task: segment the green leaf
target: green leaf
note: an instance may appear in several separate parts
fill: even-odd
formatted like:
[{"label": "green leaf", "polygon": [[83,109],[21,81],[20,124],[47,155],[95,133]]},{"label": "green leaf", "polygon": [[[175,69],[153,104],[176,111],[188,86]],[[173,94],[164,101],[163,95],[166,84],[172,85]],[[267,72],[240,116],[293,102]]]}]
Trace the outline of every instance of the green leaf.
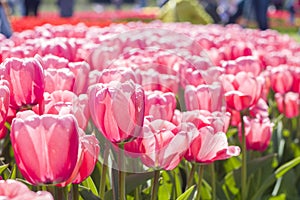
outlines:
[{"label": "green leaf", "polygon": [[82,185],[88,188],[90,188],[91,192],[95,195],[98,196],[98,191],[90,175],[86,180],[82,182]]},{"label": "green leaf", "polygon": [[0,174],[1,174],[8,168],[9,164],[4,164],[6,165],[1,165],[0,168]]},{"label": "green leaf", "polygon": [[16,179],[17,172],[17,168],[15,164],[14,164],[10,175],[9,178],[10,179]]},{"label": "green leaf", "polygon": [[160,182],[160,186],[158,190],[158,199],[172,199],[172,193],[175,186],[173,186],[172,181],[169,175],[166,171],[162,171],[161,176],[162,178]]},{"label": "green leaf", "polygon": [[286,195],[285,194],[281,194],[278,196],[270,197],[269,200],[286,200]]},{"label": "green leaf", "polygon": [[193,197],[196,190],[196,188],[194,184],[193,186],[192,186],[188,189],[175,200],[189,200]]},{"label": "green leaf", "polygon": [[252,198],[253,200],[260,199],[262,198],[260,198],[266,190],[269,187],[273,184],[274,184],[276,180],[284,175],[290,170],[294,167],[298,165],[300,162],[300,157],[298,157],[286,163],[277,169],[274,174],[270,175],[264,182],[256,192]]},{"label": "green leaf", "polygon": [[145,173],[141,173],[133,174],[126,176],[126,193],[130,193],[131,192],[137,187],[147,182],[147,180],[148,180],[154,177],[154,172],[147,172]]},{"label": "green leaf", "polygon": [[79,192],[83,199],[94,200],[100,200],[100,198],[94,195],[92,191],[91,193],[91,190],[86,189],[82,188],[79,190]]},{"label": "green leaf", "polygon": [[300,157],[298,157],[286,163],[280,167],[275,171],[276,177],[277,179],[281,177],[287,172],[291,169],[296,166],[300,163]]},{"label": "green leaf", "polygon": [[[131,192],[137,187],[147,182],[147,180],[148,180],[154,177],[154,172],[147,172],[145,173],[140,173],[127,175],[126,178],[125,182],[126,186],[126,194],[130,193]],[[113,190],[110,190],[105,193],[105,199],[113,199]],[[116,185],[113,187],[118,187],[117,184],[118,179],[116,179]],[[117,174],[114,175],[117,176]]]}]

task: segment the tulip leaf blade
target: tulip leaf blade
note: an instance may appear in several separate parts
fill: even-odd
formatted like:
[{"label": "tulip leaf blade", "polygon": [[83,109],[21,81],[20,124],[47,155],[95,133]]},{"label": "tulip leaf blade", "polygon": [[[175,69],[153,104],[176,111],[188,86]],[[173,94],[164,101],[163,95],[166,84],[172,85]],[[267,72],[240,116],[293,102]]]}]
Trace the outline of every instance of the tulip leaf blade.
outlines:
[{"label": "tulip leaf blade", "polygon": [[15,164],[14,164],[10,174],[9,179],[14,179],[15,181],[17,174],[17,169]]},{"label": "tulip leaf blade", "polygon": [[196,186],[195,188],[196,185],[194,185],[192,186],[185,191],[184,193],[179,196],[176,200],[188,200],[192,199],[196,190]]},{"label": "tulip leaf blade", "polygon": [[273,184],[275,183],[275,181],[285,175],[288,171],[292,169],[299,164],[300,164],[300,157],[298,157],[288,162],[281,166],[272,174],[266,179],[257,191],[252,198],[253,200],[260,199],[260,198],[263,194],[265,190]]},{"label": "tulip leaf blade", "polygon": [[91,190],[83,188],[82,187],[79,191],[80,194],[83,199],[94,200],[99,200],[101,199],[94,194],[93,193]]},{"label": "tulip leaf blade", "polygon": [[2,174],[9,166],[9,164],[3,164],[5,165],[1,165],[0,168],[0,174]]},{"label": "tulip leaf blade", "polygon": [[144,183],[148,180],[154,177],[154,172],[148,172],[144,173],[141,173],[133,174],[126,176],[126,192],[129,193],[135,189],[135,188]]},{"label": "tulip leaf blade", "polygon": [[88,188],[90,188],[91,192],[95,195],[98,196],[98,192],[96,187],[95,184],[90,176],[86,179],[86,180],[82,182],[82,185]]},{"label": "tulip leaf blade", "polygon": [[[125,180],[126,194],[130,193],[131,192],[136,188],[141,185],[145,183],[150,179],[154,177],[154,172],[147,172],[145,173],[139,173],[127,175]],[[104,199],[113,199],[113,189],[106,191]],[[116,178],[116,186],[113,187],[118,187],[117,186],[118,181],[117,183],[117,177]],[[117,174],[116,172],[116,174],[113,176],[117,176]],[[117,188],[115,188],[116,191]]]},{"label": "tulip leaf blade", "polygon": [[288,162],[281,166],[275,171],[275,175],[277,179],[281,177],[290,170],[299,164],[300,164],[300,157],[298,157]]}]

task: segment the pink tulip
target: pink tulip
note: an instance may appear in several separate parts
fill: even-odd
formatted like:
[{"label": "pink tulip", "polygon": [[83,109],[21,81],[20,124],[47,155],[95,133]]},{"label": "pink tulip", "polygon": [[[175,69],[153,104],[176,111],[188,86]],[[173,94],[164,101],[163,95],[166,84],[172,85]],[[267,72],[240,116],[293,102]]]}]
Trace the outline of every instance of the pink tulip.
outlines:
[{"label": "pink tulip", "polygon": [[246,72],[251,73],[254,75],[252,76],[257,76],[262,72],[263,68],[263,67],[259,60],[255,58],[252,56],[242,56],[244,57],[240,57],[235,60],[226,61],[222,63],[222,67],[225,68],[227,74],[237,74],[237,73],[242,71]]},{"label": "pink tulip", "polygon": [[140,147],[141,159],[144,164],[149,167],[159,169],[171,170],[175,168],[180,162],[187,150],[197,130],[193,124],[189,123],[184,123],[178,128],[170,122],[162,120],[156,120],[145,124],[143,128],[143,137],[140,141],[139,145]]},{"label": "pink tulip", "polygon": [[173,117],[174,111],[176,107],[176,99],[174,94],[170,92],[164,93],[160,91],[146,91],[145,94],[145,116],[150,115],[151,115],[153,120],[157,119],[161,119],[169,121],[171,121]]},{"label": "pink tulip", "polygon": [[152,91],[157,90],[164,92],[173,92],[175,95],[178,92],[179,80],[177,76],[165,74],[161,74],[156,71],[152,69],[147,70],[149,71],[143,71],[139,70],[135,71],[137,74],[137,76],[140,76],[141,82],[141,84],[146,91],[148,90]]},{"label": "pink tulip", "polygon": [[4,69],[0,72],[9,83],[10,85],[10,106],[14,109],[19,110],[24,107],[31,106],[42,103],[43,99],[44,87],[45,89],[44,80],[43,69],[41,63],[35,58],[29,58],[21,59],[15,58],[11,58],[6,60],[3,64]]},{"label": "pink tulip", "polygon": [[121,67],[117,67],[119,68],[114,68],[104,69],[99,77],[99,78],[97,81],[97,83],[108,83],[112,81],[116,81],[123,82],[131,80],[136,83],[138,83],[138,81],[135,72],[129,68]]},{"label": "pink tulip", "polygon": [[49,54],[42,57],[42,59],[44,63],[44,69],[53,68],[53,69],[57,69],[66,68],[69,62],[67,59],[62,57],[56,56],[52,54]]},{"label": "pink tulip", "polygon": [[44,94],[44,114],[57,114],[61,115],[66,114],[73,114],[77,120],[78,122],[79,127],[84,130],[87,126],[90,115],[88,107],[88,97],[86,94],[82,94],[78,96],[73,93],[73,92],[65,90],[66,91],[57,90],[59,91],[55,91],[51,94],[47,93]]},{"label": "pink tulip", "polygon": [[45,70],[45,92],[53,93],[55,90],[67,90],[72,91],[74,87],[75,80],[75,76],[73,72],[66,68],[58,69],[54,69],[48,68],[50,69]]},{"label": "pink tulip", "polygon": [[82,157],[83,155],[82,161],[79,167],[79,169],[77,175],[73,181],[72,183],[77,184],[81,183],[83,181],[90,176],[94,169],[97,161],[100,150],[99,143],[97,139],[94,135],[82,135],[80,140],[82,148]]},{"label": "pink tulip", "polygon": [[76,165],[78,155],[79,141],[79,134],[76,119],[71,115],[53,115],[47,114],[39,116],[30,111],[25,111],[17,114],[17,117],[13,120],[11,128],[11,140],[17,165],[24,178],[33,185],[59,183],[66,181],[71,175]]},{"label": "pink tulip", "polygon": [[6,129],[4,126],[8,113],[10,98],[10,94],[8,82],[4,80],[0,80],[0,139],[3,139],[6,135]]},{"label": "pink tulip", "polygon": [[78,95],[85,93],[87,93],[88,83],[88,82],[90,67],[87,62],[83,62],[85,61],[81,62],[70,62],[68,65],[68,66],[71,71],[75,76],[75,80],[73,88],[73,92]]},{"label": "pink tulip", "polygon": [[288,68],[288,66],[279,66],[281,67],[272,68],[270,74],[271,86],[275,93],[279,93],[283,94],[291,90],[293,85],[293,76],[291,72]]},{"label": "pink tulip", "polygon": [[224,132],[217,132],[215,133],[213,128],[209,126],[204,126],[206,127],[201,128],[198,133],[197,136],[192,142],[186,154],[185,153],[185,158],[189,161],[191,161],[201,163],[210,163],[219,160],[227,159],[233,156],[238,156],[240,153],[240,148],[236,146],[228,146],[228,143],[226,135]]},{"label": "pink tulip", "polygon": [[260,118],[260,119],[264,118],[268,118],[269,115],[268,110],[269,108],[266,102],[266,101],[261,98],[260,98],[257,103],[257,104],[253,106],[249,109],[250,113],[251,116],[255,118]]},{"label": "pink tulip", "polygon": [[104,84],[100,83],[93,86],[91,86],[89,93],[89,107],[91,112],[91,116],[94,123],[98,129],[109,141],[116,143],[129,139],[133,137],[140,135],[141,129],[143,125],[145,102],[144,92],[140,85],[135,84],[131,81],[126,81],[125,83],[121,83],[116,81],[113,81],[108,84]]},{"label": "pink tulip", "polygon": [[294,83],[293,81],[292,91],[296,93],[300,93],[300,68],[298,67],[299,68],[294,68],[292,72],[293,78],[293,79]]},{"label": "pink tulip", "polygon": [[221,85],[217,84],[209,85],[200,85],[196,87],[189,85],[186,87],[184,95],[186,104],[187,110],[206,110],[211,112],[216,111],[220,111],[222,107],[222,90]]},{"label": "pink tulip", "polygon": [[211,124],[207,117],[211,115],[212,114],[208,111],[204,110],[194,110],[192,111],[182,112],[181,119],[181,123],[190,123],[194,124],[194,125],[198,130],[202,128],[203,127],[212,125]]},{"label": "pink tulip", "polygon": [[0,180],[0,195],[1,199],[14,200],[53,200],[53,198],[52,196],[49,192],[43,191],[34,192],[28,189],[26,185],[21,182],[14,180]]},{"label": "pink tulip", "polygon": [[[260,151],[262,152],[266,150],[270,142],[272,131],[273,124],[270,122],[269,118],[261,119],[253,118],[251,119],[250,117],[244,116],[243,120],[244,120],[245,129],[246,145],[247,149],[252,150]],[[241,126],[239,126],[239,137],[241,141],[242,139],[241,130]]]},{"label": "pink tulip", "polygon": [[224,75],[222,79],[225,92],[225,97],[227,105],[230,108],[239,111],[244,110],[256,104],[258,100],[260,97],[262,90],[262,84],[260,79],[261,77],[256,78],[251,75],[251,74],[244,72],[240,72],[235,75]]},{"label": "pink tulip", "polygon": [[39,50],[39,54],[43,56],[47,55],[48,54],[52,54],[56,56],[65,58],[70,61],[74,61],[76,53],[75,45],[71,41],[66,38],[51,38],[51,39],[43,41]]},{"label": "pink tulip", "polygon": [[88,176],[90,176],[93,171],[98,158],[99,152],[100,150],[99,143],[95,135],[86,135],[82,129],[79,129],[79,142],[80,142],[78,150],[79,150],[76,165],[74,168],[72,173],[68,179],[64,182],[55,185],[59,187],[64,187],[71,183],[78,184],[85,180]]},{"label": "pink tulip", "polygon": [[279,112],[284,114],[287,118],[291,118],[296,117],[298,116],[300,111],[299,112],[300,102],[300,97],[299,93],[289,92],[288,92],[285,94],[276,93],[275,95],[275,99],[278,107]]}]

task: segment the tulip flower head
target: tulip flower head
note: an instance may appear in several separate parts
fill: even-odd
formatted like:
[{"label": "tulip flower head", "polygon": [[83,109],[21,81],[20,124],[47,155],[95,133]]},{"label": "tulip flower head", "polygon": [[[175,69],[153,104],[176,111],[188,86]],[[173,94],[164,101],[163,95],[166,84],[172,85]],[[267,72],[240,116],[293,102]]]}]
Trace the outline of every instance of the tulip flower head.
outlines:
[{"label": "tulip flower head", "polygon": [[11,141],[17,165],[24,178],[33,185],[45,184],[60,183],[66,181],[71,175],[75,167],[77,161],[79,144],[79,139],[78,126],[76,120],[73,115],[53,115],[47,114],[39,116],[33,113],[33,111],[18,112],[16,119],[13,120],[11,128]]},{"label": "tulip flower head", "polygon": [[18,181],[14,180],[0,180],[0,199],[7,200],[53,200],[53,198],[52,196],[49,192],[43,191],[34,192],[28,189],[26,185]]},{"label": "tulip flower head", "polygon": [[123,83],[117,81],[113,81],[108,84],[103,84],[101,83],[91,86],[89,93],[89,106],[91,114],[92,119],[99,131],[111,142],[118,143],[140,135],[143,124],[145,105],[145,101],[144,92],[141,86],[136,84],[131,81],[127,81]]},{"label": "tulip flower head", "polygon": [[10,107],[16,110],[23,110],[21,109],[28,106],[32,106],[37,104],[41,104],[43,99],[44,87],[45,89],[43,69],[41,64],[37,58],[27,58],[21,59],[15,58],[11,58],[6,60],[3,64],[4,70],[3,78],[9,82],[10,90]]}]

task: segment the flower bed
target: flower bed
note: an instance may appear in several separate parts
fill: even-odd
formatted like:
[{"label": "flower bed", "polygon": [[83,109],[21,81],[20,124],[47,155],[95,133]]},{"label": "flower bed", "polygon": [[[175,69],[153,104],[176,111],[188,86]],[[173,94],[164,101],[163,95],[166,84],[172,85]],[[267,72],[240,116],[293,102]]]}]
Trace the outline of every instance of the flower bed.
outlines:
[{"label": "flower bed", "polygon": [[[289,37],[271,30],[263,31],[242,28],[232,25],[224,27],[217,25],[192,25],[188,23],[162,23],[157,21],[152,23],[132,22],[124,24],[113,24],[102,28],[94,26],[64,24],[57,26],[47,24],[14,34],[11,39],[0,38],[1,110],[1,139],[0,154],[4,163],[0,166],[0,174],[4,180],[0,181],[0,195],[11,197],[11,187],[25,186],[9,179],[23,180],[30,190],[25,187],[23,194],[31,195],[28,200],[43,194],[46,199],[67,199],[70,194],[74,198],[93,199],[97,196],[103,199],[239,199],[299,198],[300,168],[299,142],[300,134],[300,62],[299,58],[300,44]],[[49,192],[36,192],[45,189]]]}]

